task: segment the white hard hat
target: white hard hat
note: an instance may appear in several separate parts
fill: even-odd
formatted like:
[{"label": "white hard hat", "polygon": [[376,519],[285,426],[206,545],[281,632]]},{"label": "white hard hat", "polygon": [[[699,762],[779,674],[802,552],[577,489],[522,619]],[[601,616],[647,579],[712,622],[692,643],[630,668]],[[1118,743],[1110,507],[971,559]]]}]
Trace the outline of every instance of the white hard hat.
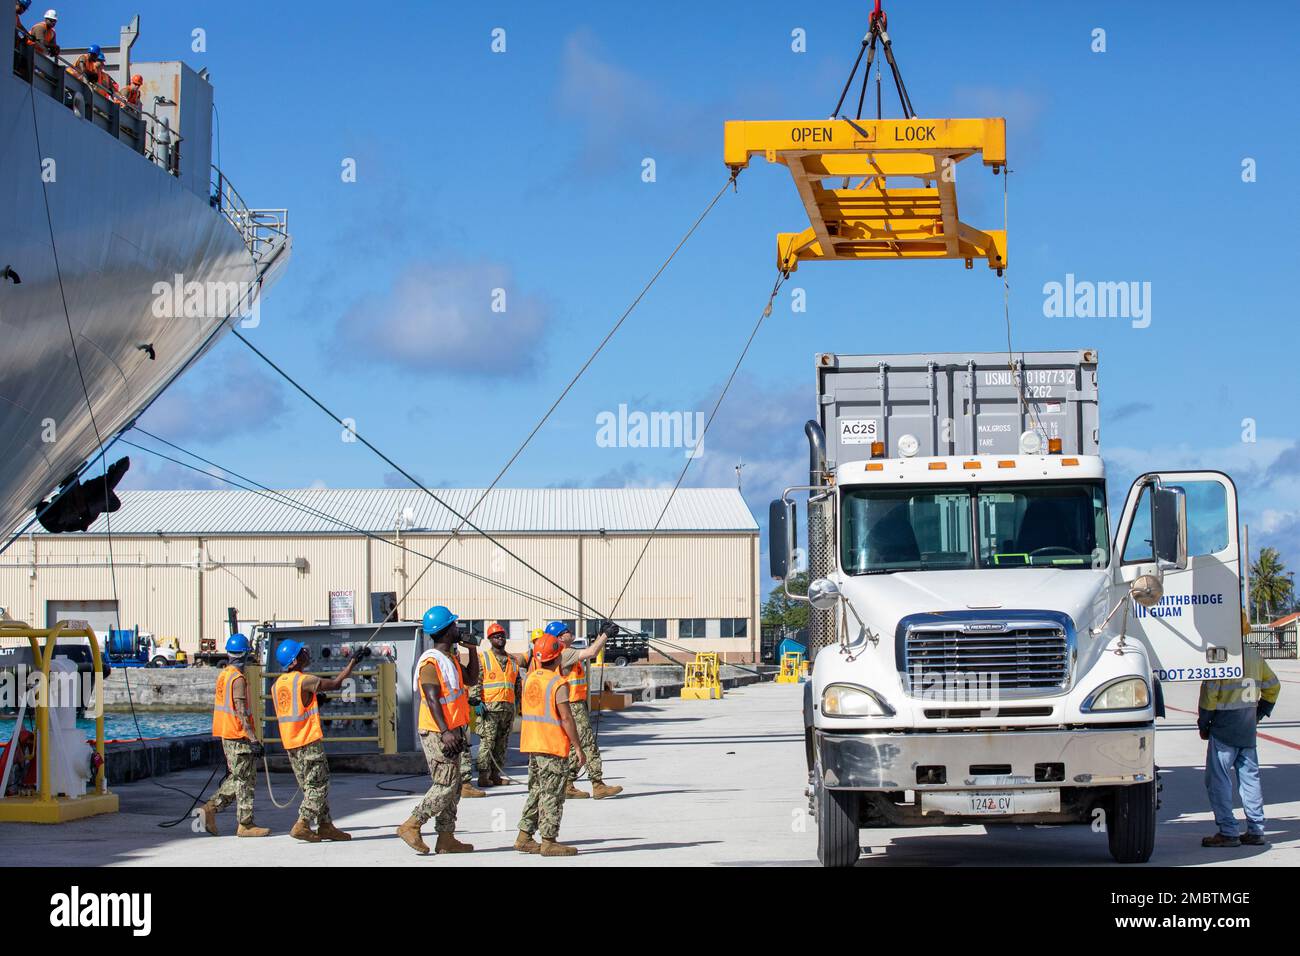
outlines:
[{"label": "white hard hat", "polygon": [[52,20],[57,21],[58,18],[57,11],[53,9],[48,9],[45,13],[43,18],[47,20]]}]

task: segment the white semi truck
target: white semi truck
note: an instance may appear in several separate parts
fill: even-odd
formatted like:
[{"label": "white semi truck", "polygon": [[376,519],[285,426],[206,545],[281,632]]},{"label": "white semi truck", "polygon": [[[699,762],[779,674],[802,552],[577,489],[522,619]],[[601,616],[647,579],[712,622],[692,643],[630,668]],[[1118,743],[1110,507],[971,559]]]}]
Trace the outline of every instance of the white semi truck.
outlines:
[{"label": "white semi truck", "polygon": [[[1149,471],[1135,480],[1114,526],[1108,516],[1105,468],[1099,455],[1097,353],[1081,352],[816,356],[818,418],[808,422],[809,486],[788,489],[769,514],[772,574],[785,589],[797,571],[807,568],[812,668],[803,707],[811,802],[823,866],[850,866],[859,856],[859,828],[919,825],[1089,823],[1105,831],[1115,861],[1146,862],[1153,851],[1157,808],[1155,720],[1162,707],[1161,683],[1242,676],[1240,565],[1236,491],[1229,476],[1215,471]],[[795,496],[808,494],[807,551],[798,550]]]}]

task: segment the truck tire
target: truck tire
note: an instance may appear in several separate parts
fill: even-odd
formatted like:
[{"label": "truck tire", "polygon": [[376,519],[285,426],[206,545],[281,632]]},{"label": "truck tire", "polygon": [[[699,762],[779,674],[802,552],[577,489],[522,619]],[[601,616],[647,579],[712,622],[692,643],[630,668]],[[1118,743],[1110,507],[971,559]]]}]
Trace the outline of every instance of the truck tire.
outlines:
[{"label": "truck tire", "polygon": [[618,655],[613,661],[614,666],[621,667],[626,667],[629,663],[628,657],[624,655]]},{"label": "truck tire", "polygon": [[1124,864],[1148,862],[1154,849],[1156,822],[1156,786],[1154,782],[1115,788],[1113,807],[1107,827],[1109,847],[1112,856],[1116,862]]},{"label": "truck tire", "polygon": [[168,666],[168,661],[165,657],[157,656],[150,661],[149,666],[156,668]]},{"label": "truck tire", "polygon": [[819,796],[818,815],[818,858],[825,868],[840,868],[854,866],[860,854],[858,817],[860,800],[860,793],[850,790],[832,790],[818,783],[817,788]]}]

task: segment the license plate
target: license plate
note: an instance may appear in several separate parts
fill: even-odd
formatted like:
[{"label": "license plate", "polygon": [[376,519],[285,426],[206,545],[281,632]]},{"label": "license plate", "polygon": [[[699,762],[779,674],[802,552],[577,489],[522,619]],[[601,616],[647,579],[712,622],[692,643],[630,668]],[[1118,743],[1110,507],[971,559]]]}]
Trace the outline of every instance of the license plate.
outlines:
[{"label": "license plate", "polygon": [[937,813],[954,816],[996,816],[1037,813],[1054,813],[1060,811],[1060,790],[1043,788],[1028,790],[976,791],[947,791],[921,792],[921,802],[922,814]]}]

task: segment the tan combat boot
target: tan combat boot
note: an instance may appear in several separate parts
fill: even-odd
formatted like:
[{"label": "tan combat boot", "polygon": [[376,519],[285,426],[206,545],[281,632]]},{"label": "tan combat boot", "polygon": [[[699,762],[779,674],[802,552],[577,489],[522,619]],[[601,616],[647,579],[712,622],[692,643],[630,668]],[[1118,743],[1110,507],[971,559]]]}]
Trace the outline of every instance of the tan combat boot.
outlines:
[{"label": "tan combat boot", "polygon": [[473,852],[474,848],[472,845],[458,841],[452,832],[443,832],[438,834],[435,846],[435,853],[464,853]]},{"label": "tan combat boot", "polygon": [[270,832],[269,828],[258,826],[254,824],[239,824],[236,834],[239,837],[244,837],[253,838],[269,836]]},{"label": "tan combat boot", "polygon": [[210,800],[201,807],[202,812],[204,829],[210,834],[215,836],[219,835],[216,823],[216,816],[217,810]]},{"label": "tan combat boot", "polygon": [[593,783],[592,794],[593,799],[601,799],[614,796],[622,792],[623,786],[610,786],[601,781]]},{"label": "tan combat boot", "polygon": [[310,843],[318,843],[322,839],[310,827],[304,820],[298,819],[290,830],[290,836],[299,840]]},{"label": "tan combat boot", "polygon": [[462,783],[461,790],[461,798],[481,798],[487,796],[484,791],[476,787],[467,781]]},{"label": "tan combat boot", "polygon": [[540,855],[546,857],[564,857],[576,855],[578,851],[575,847],[564,845],[559,843],[554,839],[549,839],[543,838],[540,851]]},{"label": "tan combat boot", "polygon": [[396,829],[396,833],[404,842],[419,854],[426,855],[431,852],[429,846],[424,842],[420,831],[421,823],[416,817],[412,816]]},{"label": "tan combat boot", "polygon": [[541,849],[541,845],[534,840],[532,834],[526,832],[521,830],[519,833],[514,845],[514,849],[521,852],[531,854],[535,854],[539,853]]},{"label": "tan combat boot", "polygon": [[490,781],[492,786],[503,786],[504,782],[503,778],[499,771],[491,771]]},{"label": "tan combat boot", "polygon": [[566,799],[583,799],[590,798],[591,794],[581,790],[573,783],[568,783],[565,794]]},{"label": "tan combat boot", "polygon": [[489,788],[495,785],[495,782],[493,781],[489,772],[481,770],[478,775],[477,786],[480,790]]},{"label": "tan combat boot", "polygon": [[337,828],[331,819],[322,822],[318,825],[317,832],[320,839],[329,841],[342,842],[352,840],[352,835]]}]

